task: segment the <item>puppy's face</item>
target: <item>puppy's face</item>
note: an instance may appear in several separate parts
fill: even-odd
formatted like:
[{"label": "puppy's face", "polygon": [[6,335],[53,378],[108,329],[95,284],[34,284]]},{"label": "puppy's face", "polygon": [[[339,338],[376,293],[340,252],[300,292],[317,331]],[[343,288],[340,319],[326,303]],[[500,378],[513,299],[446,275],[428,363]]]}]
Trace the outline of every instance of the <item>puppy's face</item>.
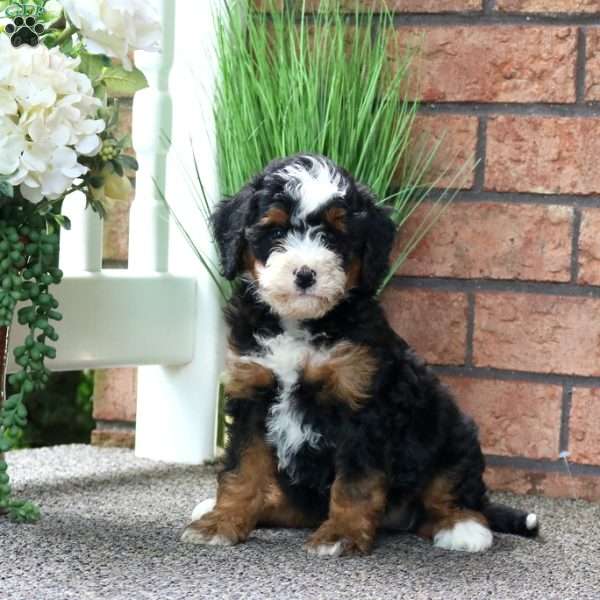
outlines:
[{"label": "puppy's face", "polygon": [[372,288],[380,279],[385,268],[393,234],[393,225],[374,204],[370,192],[361,186],[357,186],[349,174],[324,157],[308,155],[302,155],[272,163],[235,197],[221,203],[214,216],[215,232],[222,256],[225,275],[232,279],[239,273],[253,282],[257,295],[281,317],[293,319],[315,319],[323,316],[339,303],[348,291],[357,287]]}]

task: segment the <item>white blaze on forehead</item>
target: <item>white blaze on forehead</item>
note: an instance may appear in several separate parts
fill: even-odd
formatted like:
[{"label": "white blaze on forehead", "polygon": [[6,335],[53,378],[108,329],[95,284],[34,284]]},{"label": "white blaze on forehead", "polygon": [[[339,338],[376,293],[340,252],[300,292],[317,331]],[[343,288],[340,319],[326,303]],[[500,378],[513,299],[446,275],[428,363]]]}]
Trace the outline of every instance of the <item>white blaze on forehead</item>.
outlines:
[{"label": "white blaze on forehead", "polygon": [[287,234],[281,247],[282,251],[291,253],[291,256],[295,256],[302,264],[313,268],[319,264],[325,262],[333,262],[337,264],[341,264],[341,258],[334,252],[325,246],[323,234],[313,229],[315,228],[310,228],[304,232],[292,231]]},{"label": "white blaze on forehead", "polygon": [[298,162],[284,168],[280,174],[287,180],[285,191],[299,202],[297,217],[303,218],[334,198],[344,196],[347,190],[347,185],[341,173],[334,169],[323,160],[306,156],[305,158],[311,162],[310,168]]}]

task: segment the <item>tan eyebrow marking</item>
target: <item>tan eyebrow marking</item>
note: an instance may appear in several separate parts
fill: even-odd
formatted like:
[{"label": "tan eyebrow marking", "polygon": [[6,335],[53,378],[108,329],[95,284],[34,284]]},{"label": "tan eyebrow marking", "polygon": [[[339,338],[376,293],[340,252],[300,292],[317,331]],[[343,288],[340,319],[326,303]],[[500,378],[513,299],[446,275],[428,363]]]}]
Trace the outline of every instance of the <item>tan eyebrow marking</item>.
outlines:
[{"label": "tan eyebrow marking", "polygon": [[339,207],[333,207],[325,210],[325,220],[335,229],[342,232],[346,232],[346,209]]},{"label": "tan eyebrow marking", "polygon": [[273,207],[268,210],[259,221],[259,225],[286,225],[289,221],[289,215],[286,211],[282,209],[277,207]]}]

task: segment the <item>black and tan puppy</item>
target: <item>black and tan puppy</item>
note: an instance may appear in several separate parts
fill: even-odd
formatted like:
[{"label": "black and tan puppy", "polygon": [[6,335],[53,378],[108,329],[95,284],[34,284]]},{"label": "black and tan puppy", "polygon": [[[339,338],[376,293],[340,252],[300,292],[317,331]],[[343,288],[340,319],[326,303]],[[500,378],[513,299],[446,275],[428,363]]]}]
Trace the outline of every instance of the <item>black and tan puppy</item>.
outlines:
[{"label": "black and tan puppy", "polygon": [[306,546],[309,552],[324,556],[369,551],[380,527],[404,529],[432,539],[437,547],[475,552],[491,547],[493,531],[534,537],[538,530],[537,516],[490,503],[482,477],[484,462],[474,423],[460,412],[448,390],[390,327],[374,295],[386,272],[395,228],[368,189],[355,181],[349,173],[323,156],[300,155],[272,162],[234,197],[221,202],[215,211],[213,225],[227,279],[242,275],[225,313],[230,330],[227,389],[230,426],[225,468],[219,478],[217,498],[200,503],[182,539],[193,544],[233,544],[246,540],[256,526],[316,527]]}]

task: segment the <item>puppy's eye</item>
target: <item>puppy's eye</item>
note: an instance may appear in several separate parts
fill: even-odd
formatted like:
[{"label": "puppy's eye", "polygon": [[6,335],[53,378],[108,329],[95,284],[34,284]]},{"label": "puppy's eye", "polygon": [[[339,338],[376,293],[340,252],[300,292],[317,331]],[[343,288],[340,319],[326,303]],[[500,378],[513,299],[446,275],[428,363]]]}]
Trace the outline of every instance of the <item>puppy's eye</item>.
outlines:
[{"label": "puppy's eye", "polygon": [[278,239],[282,238],[285,234],[285,229],[280,227],[278,227],[270,230],[270,237],[273,239]]}]

